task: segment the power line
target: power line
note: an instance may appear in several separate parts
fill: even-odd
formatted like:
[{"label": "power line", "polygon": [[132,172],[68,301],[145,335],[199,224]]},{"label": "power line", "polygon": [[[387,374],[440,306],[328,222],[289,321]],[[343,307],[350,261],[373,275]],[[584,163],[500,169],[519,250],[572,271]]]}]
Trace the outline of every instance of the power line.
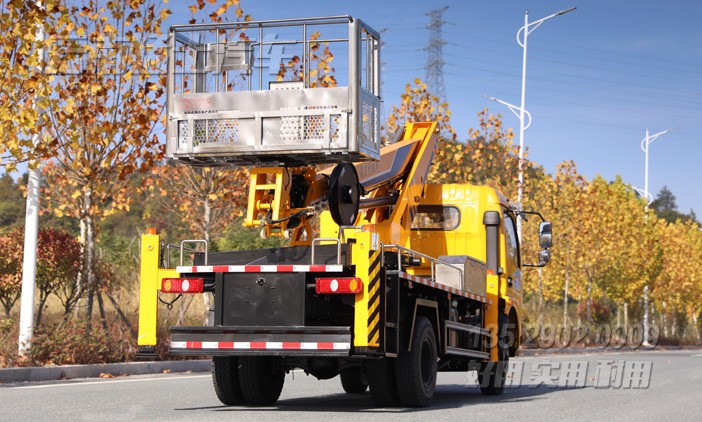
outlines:
[{"label": "power line", "polygon": [[[631,60],[622,59],[622,55],[645,61],[645,66],[668,71],[686,73],[695,75],[699,75],[699,71],[695,69],[683,69],[679,67],[673,67],[651,64],[650,61],[664,61],[669,64],[679,64],[683,66],[695,67],[698,66],[691,63],[679,62],[661,59],[654,57],[648,57],[591,48],[582,47],[577,45],[561,43],[550,41],[543,41],[543,44],[551,44],[563,47],[568,47],[568,49],[561,48],[557,49],[537,47],[533,50],[589,59],[601,60],[610,63],[614,62],[628,65],[632,64]],[[504,45],[513,45],[511,41],[504,41],[472,35],[472,34],[449,31],[445,31],[446,34],[453,35],[458,37]],[[598,57],[597,55],[573,52],[572,49],[577,49],[591,51],[603,55],[609,55],[615,57]],[[507,53],[489,50],[491,52],[503,54]],[[449,45],[454,45],[450,42]]]},{"label": "power line", "polygon": [[[678,64],[684,66],[688,66],[696,69],[700,65],[697,63],[687,62],[678,60],[664,59],[653,57],[638,55],[624,52],[605,49],[601,49],[579,45],[547,40],[540,40],[539,43],[556,45],[562,47],[572,48],[594,52],[600,54],[607,54],[617,56],[615,59],[609,58],[605,59],[601,58],[596,58],[600,60],[615,61],[630,64],[631,62],[617,59],[619,57],[624,56],[647,61],[645,62],[654,61],[664,62],[667,64]],[[477,37],[471,34],[452,32],[447,31],[446,33],[458,36],[504,44],[512,44],[514,41],[499,41],[494,39]],[[498,35],[507,39],[511,39],[505,33],[472,25],[469,27],[474,30],[478,30],[482,33],[490,33]],[[647,66],[655,67],[666,70],[693,73],[697,73],[697,70],[690,70],[658,65],[653,65],[647,62]],[[537,48],[537,50],[552,52],[563,53],[563,49],[554,50],[554,49]],[[465,29],[465,25],[456,24],[447,20],[448,25],[456,26]],[[578,55],[580,54],[565,52],[572,55]],[[594,57],[587,55],[581,55],[583,57]]]}]

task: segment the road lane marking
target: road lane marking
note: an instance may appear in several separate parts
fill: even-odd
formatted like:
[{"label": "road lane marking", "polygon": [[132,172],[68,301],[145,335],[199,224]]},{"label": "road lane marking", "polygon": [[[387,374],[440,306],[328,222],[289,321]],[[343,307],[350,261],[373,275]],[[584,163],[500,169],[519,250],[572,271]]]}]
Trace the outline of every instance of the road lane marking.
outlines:
[{"label": "road lane marking", "polygon": [[24,389],[35,389],[56,387],[77,386],[112,383],[142,382],[147,381],[170,380],[175,380],[199,378],[211,377],[210,373],[205,375],[189,375],[173,377],[162,377],[140,378],[114,378],[104,379],[101,381],[89,381],[85,382],[77,381],[54,384],[31,385],[25,386],[13,386],[9,384],[4,385],[3,388]]}]

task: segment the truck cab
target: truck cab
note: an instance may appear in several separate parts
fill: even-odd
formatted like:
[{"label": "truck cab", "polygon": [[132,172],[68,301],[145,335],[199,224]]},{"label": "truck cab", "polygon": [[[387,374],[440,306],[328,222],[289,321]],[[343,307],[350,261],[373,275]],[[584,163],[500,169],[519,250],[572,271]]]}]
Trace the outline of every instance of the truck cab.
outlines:
[{"label": "truck cab", "polygon": [[[517,216],[503,195],[491,187],[468,184],[428,184],[425,189],[425,195],[419,204],[413,220],[407,248],[438,257],[467,256],[479,261],[486,262],[485,228],[482,222],[482,216],[485,211],[498,211],[501,216],[499,250],[500,300],[501,311],[507,316],[509,321],[510,337],[515,340],[510,346],[510,356],[514,356],[519,346],[522,314],[522,268],[520,246],[516,229]],[[430,266],[426,264],[415,268],[412,272],[418,275],[430,275]],[[474,289],[476,294],[484,294],[485,286],[477,285]]]}]

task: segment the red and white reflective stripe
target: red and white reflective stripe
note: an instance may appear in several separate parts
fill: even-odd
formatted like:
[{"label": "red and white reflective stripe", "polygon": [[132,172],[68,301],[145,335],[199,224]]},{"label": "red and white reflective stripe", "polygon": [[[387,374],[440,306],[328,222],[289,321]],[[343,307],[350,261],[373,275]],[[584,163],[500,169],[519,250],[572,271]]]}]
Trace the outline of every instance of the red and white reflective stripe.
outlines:
[{"label": "red and white reflective stripe", "polygon": [[213,266],[180,266],[176,267],[176,271],[180,274],[187,273],[283,273],[306,272],[312,272],[323,273],[321,272],[338,273],[343,272],[343,265],[215,265]]},{"label": "red and white reflective stripe", "polygon": [[171,343],[171,349],[200,349],[243,350],[350,350],[350,343],[346,342],[268,342],[264,341],[260,342],[203,342],[175,341]]},{"label": "red and white reflective stripe", "polygon": [[479,301],[483,303],[492,304],[492,300],[490,300],[485,297],[461,290],[435,282],[428,278],[412,275],[404,272],[400,272],[399,275],[402,278],[414,282],[432,287],[449,292],[456,295]]}]

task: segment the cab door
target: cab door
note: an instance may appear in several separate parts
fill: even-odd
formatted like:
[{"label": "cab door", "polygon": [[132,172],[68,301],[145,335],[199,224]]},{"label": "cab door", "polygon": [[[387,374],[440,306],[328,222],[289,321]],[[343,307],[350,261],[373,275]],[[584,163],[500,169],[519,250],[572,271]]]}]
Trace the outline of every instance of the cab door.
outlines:
[{"label": "cab door", "polygon": [[513,300],[520,302],[522,293],[522,283],[521,262],[519,242],[517,235],[516,224],[516,216],[510,211],[505,210],[503,214],[504,237],[505,253],[504,252],[505,259],[504,266],[505,264],[506,285],[505,294]]}]

